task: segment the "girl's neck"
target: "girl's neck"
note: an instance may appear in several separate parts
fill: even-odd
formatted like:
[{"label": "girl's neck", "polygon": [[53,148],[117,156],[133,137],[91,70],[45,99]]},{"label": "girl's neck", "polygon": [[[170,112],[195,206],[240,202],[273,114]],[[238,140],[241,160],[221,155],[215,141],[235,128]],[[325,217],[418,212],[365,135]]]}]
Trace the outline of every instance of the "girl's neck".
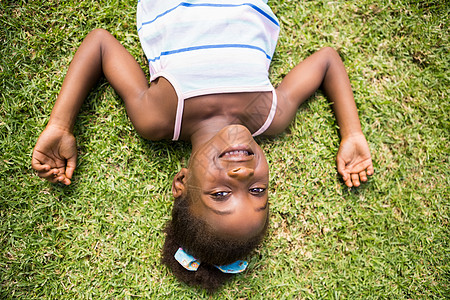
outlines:
[{"label": "girl's neck", "polygon": [[248,128],[250,132],[254,132],[258,130],[266,120],[269,113],[272,102],[272,92],[258,92],[256,93],[238,93],[205,95],[187,99],[184,103],[183,122],[180,139],[191,141],[193,148],[206,142],[222,129],[229,125],[242,125]]}]

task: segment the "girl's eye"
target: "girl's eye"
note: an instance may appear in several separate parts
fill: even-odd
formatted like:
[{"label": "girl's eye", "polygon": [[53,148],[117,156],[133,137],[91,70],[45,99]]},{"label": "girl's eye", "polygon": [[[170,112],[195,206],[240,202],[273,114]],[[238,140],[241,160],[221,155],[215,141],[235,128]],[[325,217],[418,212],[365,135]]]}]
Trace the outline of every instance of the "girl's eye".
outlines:
[{"label": "girl's eye", "polygon": [[216,192],[211,194],[212,198],[215,200],[222,200],[226,198],[230,193],[231,192],[221,191],[220,192]]},{"label": "girl's eye", "polygon": [[265,193],[266,189],[267,188],[251,188],[250,191],[251,194],[259,196],[257,195],[263,195]]}]

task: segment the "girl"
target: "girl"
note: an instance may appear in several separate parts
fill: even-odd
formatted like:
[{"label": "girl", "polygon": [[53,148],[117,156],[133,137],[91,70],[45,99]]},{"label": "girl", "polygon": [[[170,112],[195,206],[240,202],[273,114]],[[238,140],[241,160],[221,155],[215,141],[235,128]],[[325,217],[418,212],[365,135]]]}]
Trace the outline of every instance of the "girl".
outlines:
[{"label": "girl", "polygon": [[337,168],[347,187],[358,186],[374,173],[368,144],[362,132],[349,80],[339,55],[331,48],[322,49],[309,57],[289,72],[275,90],[268,78],[268,70],[278,37],[279,22],[264,0],[225,0],[220,2],[160,0],[140,0],[137,9],[137,27],[142,46],[149,62],[151,81],[150,85],[138,64],[122,45],[105,30],[97,29],[88,34],[73,58],[45,130],[41,134],[33,151],[32,166],[40,176],[54,183],[70,184],[76,165],[76,142],[72,132],[79,109],[88,93],[101,76],[105,76],[123,100],[130,119],[139,134],[150,140],[176,139],[189,140],[192,144],[192,154],[187,168],[183,168],[173,179],[172,189],[175,200],[172,217],[166,228],[166,240],[163,251],[163,260],[182,281],[214,290],[233,274],[244,270],[247,262],[237,261],[249,254],[260,242],[268,225],[268,164],[261,149],[251,135],[273,135],[283,132],[294,117],[299,106],[321,86],[332,103],[342,138],[337,157]]}]

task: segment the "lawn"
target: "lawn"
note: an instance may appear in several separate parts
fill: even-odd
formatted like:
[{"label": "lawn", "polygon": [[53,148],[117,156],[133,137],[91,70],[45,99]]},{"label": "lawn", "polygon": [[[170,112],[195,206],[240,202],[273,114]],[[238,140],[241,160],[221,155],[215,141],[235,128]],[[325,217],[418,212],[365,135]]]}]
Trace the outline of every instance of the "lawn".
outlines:
[{"label": "lawn", "polygon": [[1,1],[0,6],[0,252],[0,299],[129,299],[133,298],[314,299],[438,299],[450,297],[449,160],[450,153],[449,56],[449,6],[443,1],[384,0],[338,1],[268,1],[283,26],[271,69],[271,80],[276,85],[291,68],[313,52],[325,46],[331,46],[338,50],[349,73],[363,129],[371,148],[376,173],[362,187],[348,189],[339,178],[334,161],[339,143],[337,126],[330,106],[323,94],[317,93],[302,107],[286,133],[274,139],[259,139],[270,163],[271,223],[267,238],[249,259],[249,270],[228,283],[216,295],[179,283],[160,262],[160,252],[164,239],[162,231],[171,211],[172,201],[170,190],[171,179],[189,158],[190,144],[180,142],[149,142],[137,135],[128,118],[121,100],[105,81],[100,82],[85,102],[75,128],[79,152],[78,164],[72,185],[66,187],[45,182],[36,176],[30,165],[32,149],[48,119],[69,64],[78,46],[90,30],[100,27],[111,31],[147,71],[146,61],[138,41],[135,24],[135,1]]}]

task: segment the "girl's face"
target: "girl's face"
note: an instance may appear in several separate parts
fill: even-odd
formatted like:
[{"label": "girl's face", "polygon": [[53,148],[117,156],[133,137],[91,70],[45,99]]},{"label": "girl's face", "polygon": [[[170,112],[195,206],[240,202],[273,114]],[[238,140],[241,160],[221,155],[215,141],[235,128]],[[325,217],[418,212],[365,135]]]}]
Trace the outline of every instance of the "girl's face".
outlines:
[{"label": "girl's face", "polygon": [[268,164],[262,150],[252,137],[250,132],[244,126],[236,125],[231,125],[224,128],[192,155],[189,163],[188,186],[189,192],[192,196],[192,213],[204,220],[217,231],[230,238],[243,239],[257,235],[264,229],[268,216],[268,191],[269,177]]}]

